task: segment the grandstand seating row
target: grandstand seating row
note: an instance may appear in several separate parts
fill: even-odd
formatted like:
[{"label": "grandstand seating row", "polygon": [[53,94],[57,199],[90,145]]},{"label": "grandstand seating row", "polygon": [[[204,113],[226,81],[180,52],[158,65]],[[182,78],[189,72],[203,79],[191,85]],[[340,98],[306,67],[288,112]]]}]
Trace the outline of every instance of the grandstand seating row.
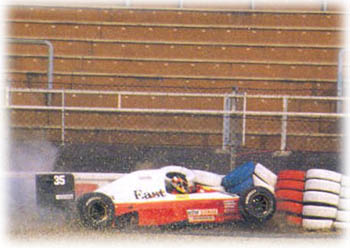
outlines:
[{"label": "grandstand seating row", "polygon": [[339,12],[339,8],[335,9],[328,9],[331,11],[318,11],[321,9],[309,10],[305,9],[297,11],[289,10],[261,10],[237,9],[231,8],[227,10],[211,9],[204,10],[192,9],[185,9],[137,8],[105,8],[83,7],[47,7],[43,6],[39,8],[36,6],[12,6],[9,11],[9,15],[10,19],[47,20],[83,21],[106,22],[150,23],[187,24],[205,24],[228,25],[235,25],[239,24],[244,25],[277,26],[289,26],[293,27],[297,26],[312,27],[340,27],[343,23],[343,15]]}]

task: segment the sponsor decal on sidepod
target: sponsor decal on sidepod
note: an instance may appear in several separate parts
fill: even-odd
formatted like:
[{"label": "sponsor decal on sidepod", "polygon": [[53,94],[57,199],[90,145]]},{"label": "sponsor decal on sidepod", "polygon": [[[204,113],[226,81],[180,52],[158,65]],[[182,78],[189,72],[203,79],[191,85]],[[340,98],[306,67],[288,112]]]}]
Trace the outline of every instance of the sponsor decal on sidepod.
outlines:
[{"label": "sponsor decal on sidepod", "polygon": [[210,221],[215,221],[215,216],[218,215],[218,209],[191,209],[186,211],[188,212],[187,213],[189,222],[195,222]]},{"label": "sponsor decal on sidepod", "polygon": [[151,192],[144,192],[141,190],[134,190],[134,194],[136,199],[138,200],[149,199],[165,197],[166,196],[165,191],[161,189],[162,190]]}]

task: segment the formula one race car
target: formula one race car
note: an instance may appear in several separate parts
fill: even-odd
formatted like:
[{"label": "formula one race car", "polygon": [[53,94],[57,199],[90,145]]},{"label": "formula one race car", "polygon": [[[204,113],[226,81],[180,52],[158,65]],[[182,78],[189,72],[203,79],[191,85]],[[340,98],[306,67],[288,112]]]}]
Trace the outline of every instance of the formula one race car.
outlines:
[{"label": "formula one race car", "polygon": [[[97,229],[118,226],[118,222],[125,217],[131,217],[126,219],[135,221],[139,226],[168,225],[179,223],[220,223],[241,220],[251,223],[264,223],[272,217],[276,208],[276,202],[273,193],[266,188],[252,185],[241,192],[236,194],[227,192],[221,185],[215,186],[205,185],[196,180],[196,175],[208,172],[191,170],[178,166],[168,166],[158,169],[136,171],[128,174],[56,173],[36,174],[37,203],[41,206],[53,205],[65,207],[67,203],[73,204],[83,225]],[[222,180],[223,176],[217,175],[218,181]]]}]

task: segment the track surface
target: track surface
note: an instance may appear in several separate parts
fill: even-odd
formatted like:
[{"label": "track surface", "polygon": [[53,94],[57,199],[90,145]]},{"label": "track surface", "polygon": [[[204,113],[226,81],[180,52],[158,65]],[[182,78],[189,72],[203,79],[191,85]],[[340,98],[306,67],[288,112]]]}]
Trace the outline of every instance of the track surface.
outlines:
[{"label": "track surface", "polygon": [[330,248],[330,245],[339,245],[344,241],[344,237],[341,233],[332,231],[316,232],[306,232],[298,228],[287,225],[281,221],[282,216],[277,215],[262,228],[251,228],[238,223],[234,224],[186,226],[175,230],[172,229],[164,230],[158,227],[128,227],[122,230],[114,229],[101,231],[84,229],[76,220],[71,220],[63,219],[58,215],[52,218],[40,220],[35,215],[29,216],[27,214],[26,218],[13,219],[8,226],[8,238],[14,243],[16,247],[27,247],[32,245],[36,247],[40,247],[47,244],[51,247],[94,247],[98,244],[115,247],[136,247],[141,246],[152,247],[214,247],[218,245],[228,247],[294,247],[302,245],[321,247],[326,247]]}]

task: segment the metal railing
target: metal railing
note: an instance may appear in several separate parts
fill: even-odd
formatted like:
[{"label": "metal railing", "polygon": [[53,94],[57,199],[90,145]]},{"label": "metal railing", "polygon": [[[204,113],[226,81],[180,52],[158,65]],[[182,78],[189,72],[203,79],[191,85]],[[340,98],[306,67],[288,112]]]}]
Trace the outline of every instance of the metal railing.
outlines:
[{"label": "metal railing", "polygon": [[[293,118],[309,118],[316,122],[323,120],[340,120],[348,115],[344,113],[336,113],[337,102],[343,102],[348,98],[342,97],[320,97],[298,96],[272,95],[222,94],[175,93],[148,92],[104,91],[71,90],[61,89],[54,90],[6,88],[6,107],[10,110],[33,111],[47,111],[60,112],[61,120],[60,125],[33,126],[28,124],[16,127],[23,128],[47,128],[61,130],[61,143],[64,144],[66,139],[66,130],[73,127],[66,124],[66,114],[75,112],[86,113],[108,113],[115,114],[119,113],[163,115],[189,115],[194,117],[199,116],[214,116],[221,119],[221,126],[214,130],[202,129],[195,130],[177,129],[142,128],[137,130],[130,128],[131,131],[158,132],[174,132],[213,133],[222,135],[222,148],[226,149],[232,146],[233,139],[236,145],[245,146],[247,135],[280,135],[280,151],[287,151],[287,141],[289,136],[301,136],[339,138],[343,137],[341,131],[323,133],[306,130],[288,131]],[[193,99],[193,101],[206,101],[210,99],[215,99],[216,104],[208,104],[199,108],[194,108],[188,105],[181,107],[165,107],[158,103],[157,107],[145,106],[145,102],[153,100],[160,102],[165,102],[169,98],[173,98],[175,102],[187,99]],[[68,104],[67,99],[79,95],[112,96],[112,106],[90,106],[86,103],[80,104]],[[271,131],[252,130],[246,122],[251,118],[261,118],[259,117],[277,118],[281,127]],[[55,95],[55,100],[50,107],[43,102],[38,104],[19,103],[16,99],[15,94],[25,95],[30,94],[32,99],[39,99],[38,95],[49,94]],[[296,108],[294,102],[310,102],[316,106],[326,102],[330,106],[322,110],[315,108],[315,111],[303,111],[302,107]],[[280,102],[273,108],[278,109],[273,111],[268,108],[260,108],[260,103],[256,104],[253,100],[265,102],[270,100]],[[91,129],[108,129],[108,131],[120,131],[120,127],[106,127],[97,125]],[[142,100],[136,99],[131,106],[128,97],[147,98]],[[90,128],[81,123],[75,129],[85,130]],[[231,120],[240,121],[239,126]],[[9,125],[15,127],[15,123]],[[239,134],[237,137],[232,134]]]},{"label": "metal railing", "polygon": [[[116,0],[108,5],[115,7],[124,6],[128,8],[140,8],[155,7],[174,8],[178,8],[182,9],[193,8],[194,5],[197,9],[204,5],[207,8],[213,6],[212,8],[217,8],[216,5],[218,4],[223,7],[229,8],[234,4],[241,4],[247,5],[246,9],[247,8],[254,10],[259,8],[260,6],[264,6],[265,1],[253,0],[242,0],[236,1],[226,0],[222,0],[218,2],[213,0],[211,1],[206,1],[200,4],[199,5],[200,1],[184,0],[154,0],[150,1],[130,0]],[[101,3],[98,1],[89,1],[86,3],[80,1],[74,4],[70,3],[70,6],[95,6]],[[328,11],[329,0],[320,0],[314,3],[319,5],[321,11]],[[62,5],[66,6],[68,4],[64,2],[55,2],[54,4],[46,3],[44,5],[53,6],[58,6]],[[33,5],[44,4],[40,2],[36,3],[34,2],[29,5]],[[286,6],[290,5],[288,1]],[[293,1],[290,3],[293,4]]]},{"label": "metal railing", "polygon": [[[150,5],[150,6],[155,5],[168,4],[176,5],[179,8],[186,8],[186,4],[191,4],[192,2],[191,1],[181,0],[168,0],[164,1],[151,1],[148,3],[144,1],[143,0],[141,6]],[[264,4],[264,2],[256,0],[240,0],[242,1],[238,1],[238,3],[245,3],[250,6],[248,7],[253,10],[256,9],[257,4]],[[126,0],[122,1],[118,1],[118,5],[123,5],[127,7],[136,7],[140,5],[140,1]],[[325,11],[329,10],[328,9],[328,0],[319,0],[320,10]],[[219,3],[224,4],[226,4],[228,8],[234,2],[230,1],[222,1]],[[216,1],[206,1],[206,2],[209,6],[214,4],[215,6]]]},{"label": "metal railing", "polygon": [[[242,94],[240,95],[235,95],[230,97],[243,98],[243,107],[242,111],[233,111],[233,113],[238,115],[242,115],[243,122],[242,131],[242,139],[241,143],[244,147],[245,143],[246,131],[246,123],[245,121],[247,116],[277,116],[281,117],[281,142],[280,151],[286,151],[286,145],[288,132],[288,121],[289,117],[301,117],[322,118],[342,118],[347,115],[343,113],[327,112],[315,112],[293,111],[288,111],[288,106],[290,101],[329,101],[340,102],[345,101],[346,98],[342,97],[318,97],[302,96],[274,95],[250,95]],[[281,101],[282,111],[251,111],[247,110],[247,99],[277,99]],[[314,135],[316,136],[321,135],[316,133]],[[334,134],[329,134],[330,138]],[[306,133],[301,133],[304,135]]]},{"label": "metal railing", "polygon": [[[52,44],[49,40],[33,39],[9,38],[11,39],[7,39],[7,42],[12,43],[27,44],[44,45],[48,47],[48,52],[47,59],[48,57],[47,76],[48,80],[47,87],[49,89],[53,89],[53,83],[54,63],[54,48]],[[48,94],[48,105],[52,104],[51,103],[51,96],[52,95]]]}]

